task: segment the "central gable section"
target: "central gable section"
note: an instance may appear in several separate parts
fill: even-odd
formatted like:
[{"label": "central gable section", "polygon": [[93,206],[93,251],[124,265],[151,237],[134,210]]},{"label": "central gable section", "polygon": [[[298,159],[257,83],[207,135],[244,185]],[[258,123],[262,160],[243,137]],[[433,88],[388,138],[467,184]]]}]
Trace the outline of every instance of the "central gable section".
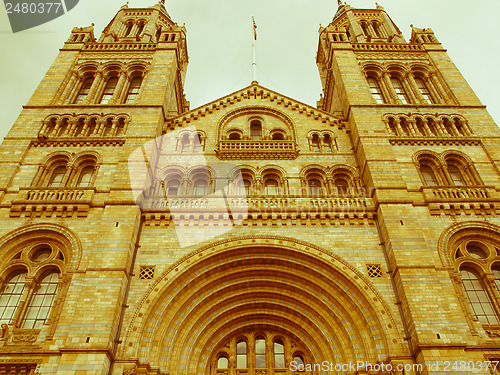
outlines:
[{"label": "central gable section", "polygon": [[339,130],[344,129],[344,122],[327,113],[305,104],[279,94],[256,84],[254,84],[243,89],[181,115],[166,122],[164,128],[165,132],[189,126],[194,126],[206,137],[204,142],[205,154],[213,153],[220,160],[235,159],[241,160],[260,159],[272,160],[297,159],[300,153],[310,151],[313,134],[324,136],[333,143]]}]

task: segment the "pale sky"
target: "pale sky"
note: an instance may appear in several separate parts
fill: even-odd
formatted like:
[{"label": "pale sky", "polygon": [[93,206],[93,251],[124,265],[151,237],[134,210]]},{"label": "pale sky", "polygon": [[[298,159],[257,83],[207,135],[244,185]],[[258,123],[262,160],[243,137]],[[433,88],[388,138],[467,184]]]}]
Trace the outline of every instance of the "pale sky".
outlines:
[{"label": "pale sky", "polygon": [[[258,27],[258,82],[264,86],[305,103],[315,106],[321,92],[321,86],[315,62],[319,25],[329,25],[337,9],[337,0],[166,0],[166,7],[174,22],[187,25],[189,61],[185,90],[192,109],[244,87],[251,83],[251,42],[252,36],[251,17],[254,16]],[[500,54],[500,24],[497,19],[500,6],[499,0],[477,0],[473,2],[464,0],[379,0],[379,4],[383,6],[408,41],[411,32],[409,24],[423,28],[431,28],[480,99],[498,124],[500,124],[500,110],[499,101],[500,75],[498,69]],[[97,38],[125,1],[109,0],[80,0],[79,4],[67,14],[53,21],[29,30],[12,34],[4,8],[0,12],[0,44],[3,55],[0,60],[0,140],[4,137],[52,63],[73,27],[94,24]],[[349,4],[355,8],[375,8],[375,1],[351,0]],[[129,7],[147,7],[155,4],[155,0],[131,0]]]}]

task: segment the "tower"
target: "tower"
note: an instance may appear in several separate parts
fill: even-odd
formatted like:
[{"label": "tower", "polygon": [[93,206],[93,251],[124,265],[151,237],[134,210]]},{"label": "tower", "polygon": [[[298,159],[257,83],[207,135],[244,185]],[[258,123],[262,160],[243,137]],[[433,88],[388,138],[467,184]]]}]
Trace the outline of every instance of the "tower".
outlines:
[{"label": "tower", "polygon": [[[53,365],[47,365],[44,370],[58,374],[66,361],[74,371],[91,368],[101,374],[110,371],[110,359],[115,357],[122,312],[140,224],[140,211],[130,195],[127,158],[134,149],[160,134],[165,120],[185,112],[190,107],[184,96],[184,83],[188,60],[185,27],[175,24],[161,2],[152,7],[133,9],[123,6],[96,40],[93,26],[74,28],[48,71],[2,144],[2,197],[9,200],[10,206],[2,213],[11,221],[4,229],[13,234],[3,242],[2,263],[4,267],[3,291],[11,296],[15,302],[2,300],[2,354],[12,359],[0,362],[0,371],[30,374],[43,363],[47,364],[57,358]],[[64,346],[68,350],[57,355],[51,346],[57,351]],[[76,237],[65,231],[63,227],[73,233],[80,232]],[[71,220],[76,226],[71,229],[67,226]],[[48,349],[48,355],[39,354]],[[25,354],[16,357],[19,350]]]},{"label": "tower", "polygon": [[[494,216],[498,205],[498,155],[499,129],[453,62],[431,28],[412,27],[411,41],[407,42],[381,5],[371,9],[355,9],[340,2],[338,9],[329,26],[320,29],[317,63],[323,86],[323,96],[317,106],[345,118],[349,125],[351,140],[361,168],[361,178],[364,185],[373,188],[382,245],[387,251],[387,265],[398,301],[407,341],[415,363],[427,363],[425,374],[439,370],[428,365],[433,361],[479,360],[498,357],[498,353],[470,352],[469,347],[497,348],[498,297],[499,287],[491,288],[493,280],[498,280],[498,253],[495,249],[498,230]],[[477,298],[470,283],[474,283],[481,297]],[[458,342],[468,343],[459,348]],[[480,266],[474,259],[482,259]]]},{"label": "tower", "polygon": [[409,43],[382,7],[358,10],[340,2],[331,24],[319,30],[317,64],[324,89],[316,108],[254,83],[192,110],[182,92],[187,64],[186,30],[171,19],[162,1],[150,8],[131,9],[124,5],[96,40],[93,27],[74,28],[50,69],[0,147],[0,373],[205,375],[376,374],[437,374],[445,371],[490,373],[500,356],[500,212],[498,154],[499,130],[431,30],[413,27]]}]

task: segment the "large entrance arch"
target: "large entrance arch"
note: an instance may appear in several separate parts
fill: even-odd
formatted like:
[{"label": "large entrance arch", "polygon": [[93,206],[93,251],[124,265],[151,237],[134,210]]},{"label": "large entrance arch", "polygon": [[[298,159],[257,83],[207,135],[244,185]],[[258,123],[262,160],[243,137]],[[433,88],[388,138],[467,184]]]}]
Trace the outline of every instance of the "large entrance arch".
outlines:
[{"label": "large entrance arch", "polygon": [[[408,356],[406,347],[387,306],[372,285],[358,272],[345,261],[329,252],[309,244],[284,238],[254,237],[222,241],[203,248],[180,260],[153,285],[144,298],[128,329],[122,354],[124,358],[135,358],[170,374],[203,375],[226,339],[228,343],[241,332],[260,332],[264,335],[280,336],[300,347],[307,360],[316,363],[324,361],[343,363],[362,361],[373,363],[390,360],[391,356]],[[229,374],[236,366],[236,358],[229,354],[228,362]],[[290,351],[284,354],[288,360],[294,355]]]}]

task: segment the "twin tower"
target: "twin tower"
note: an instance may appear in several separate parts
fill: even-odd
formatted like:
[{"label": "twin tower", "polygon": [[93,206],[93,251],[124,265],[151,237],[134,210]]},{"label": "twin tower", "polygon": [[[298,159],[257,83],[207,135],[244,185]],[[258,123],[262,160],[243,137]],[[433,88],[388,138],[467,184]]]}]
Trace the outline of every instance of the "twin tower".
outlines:
[{"label": "twin tower", "polygon": [[500,131],[431,30],[414,28],[408,42],[383,8],[356,9],[340,2],[331,24],[320,29],[316,59],[323,88],[316,108],[255,84],[191,110],[183,90],[188,58],[185,28],[174,23],[161,2],[152,7],[136,9],[124,5],[96,40],[93,27],[74,28],[55,60],[0,147],[0,374],[82,374],[257,375],[390,374],[495,373],[500,356]]}]

